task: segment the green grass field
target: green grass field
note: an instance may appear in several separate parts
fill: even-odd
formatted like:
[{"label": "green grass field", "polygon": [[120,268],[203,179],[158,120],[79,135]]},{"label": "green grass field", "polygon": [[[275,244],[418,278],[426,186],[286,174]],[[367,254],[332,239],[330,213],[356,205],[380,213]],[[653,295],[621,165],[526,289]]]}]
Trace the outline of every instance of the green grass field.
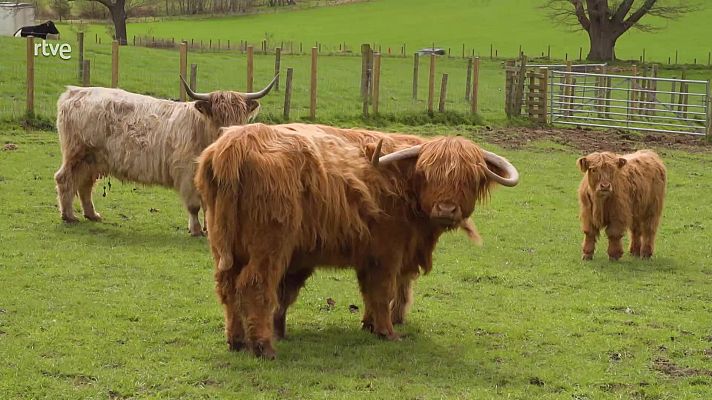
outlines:
[{"label": "green grass field", "polygon": [[[579,152],[548,141],[537,141],[519,150],[492,148],[511,159],[523,173],[520,187],[496,190],[489,205],[477,209],[474,218],[484,238],[484,247],[474,247],[460,234],[445,235],[436,252],[434,271],[417,282],[415,306],[403,331],[408,336],[400,343],[383,342],[358,329],[360,314],[348,312],[350,303],[363,308],[352,271],[320,271],[308,284],[289,316],[287,340],[278,344],[279,360],[266,362],[226,351],[222,329],[222,310],[213,292],[212,265],[205,238],[189,238],[185,228],[185,214],[174,192],[110,180],[98,181],[95,200],[106,221],[68,226],[59,221],[52,176],[61,161],[55,132],[27,132],[2,124],[0,143],[15,143],[18,150],[0,152],[0,357],[0,391],[2,399],[155,398],[304,398],[401,398],[702,399],[711,397],[710,354],[712,350],[709,231],[712,214],[703,195],[712,185],[712,155],[661,149],[669,171],[668,197],[654,260],[645,263],[626,257],[611,264],[600,247],[593,262],[580,262],[580,241],[575,194],[580,175],[574,164]],[[460,133],[482,143],[478,134],[464,128],[447,128],[419,127],[418,132]],[[335,299],[336,307],[328,308],[326,298]]]},{"label": "green grass field", "polygon": [[[502,127],[491,132],[472,123],[505,126],[502,60],[488,61],[490,42],[505,56],[514,56],[521,44],[530,55],[538,55],[551,43],[553,57],[575,54],[586,44],[584,35],[564,33],[550,26],[531,0],[454,0],[449,2],[381,0],[347,6],[270,15],[129,24],[129,35],[149,35],[256,42],[266,37],[273,41],[324,42],[326,53],[345,40],[351,48],[366,41],[397,49],[405,42],[409,51],[435,43],[459,55],[463,43],[483,56],[480,84],[480,117],[467,117],[468,104],[464,101],[466,62],[458,57],[438,59],[437,74],[449,73],[447,114],[426,117],[428,63],[421,62],[418,101],[411,101],[412,58],[387,57],[382,61],[381,118],[363,121],[359,96],[360,57],[319,57],[317,121],[345,126],[370,126],[422,134],[461,134],[509,158],[523,173],[519,187],[494,191],[490,203],[477,209],[474,218],[484,239],[484,247],[473,247],[462,234],[445,235],[436,249],[434,271],[417,282],[415,305],[404,328],[405,340],[393,344],[359,330],[360,313],[349,312],[350,304],[363,308],[353,271],[321,270],[308,283],[288,317],[288,339],[277,344],[278,360],[269,363],[227,351],[224,341],[222,309],[213,291],[212,262],[206,239],[188,237],[185,213],[176,193],[107,179],[97,182],[94,201],[105,222],[68,225],[59,222],[53,176],[62,158],[53,125],[56,99],[67,84],[77,84],[76,60],[36,57],[36,110],[42,130],[25,130],[17,126],[25,111],[25,40],[0,37],[0,147],[12,142],[18,149],[0,152],[0,399],[277,399],[430,399],[434,398],[513,399],[712,399],[712,256],[709,245],[712,211],[707,205],[712,182],[712,154],[707,146],[668,145],[679,139],[655,140],[669,172],[668,195],[655,256],[647,263],[625,256],[617,263],[608,262],[603,238],[593,262],[581,262],[576,189],[581,176],[574,162],[584,150],[563,145],[586,133],[596,148],[612,146],[620,137],[636,141],[637,134],[567,131],[571,140],[523,139],[525,132]],[[666,62],[679,46],[680,62],[707,61],[710,9],[673,23],[661,34],[632,34],[619,41],[619,57],[636,59],[645,46],[648,58]],[[120,88],[166,98],[178,97],[178,51],[121,47]],[[234,52],[189,52],[189,63],[198,63],[198,90],[245,89],[245,55]],[[91,25],[86,44],[93,85],[109,86],[111,51],[104,26]],[[292,66],[295,70],[291,120],[307,120],[309,99],[309,56],[284,55],[281,72]],[[264,98],[260,121],[281,121],[283,89]],[[274,72],[274,57],[260,55],[255,58],[255,86],[266,84]],[[712,69],[688,67],[689,79],[711,79]],[[63,24],[63,39],[77,49],[73,32]],[[680,76],[682,66],[660,70],[663,77]],[[94,43],[94,33],[101,35],[103,44]]]},{"label": "green grass field", "polygon": [[[502,57],[517,57],[520,45],[529,56],[540,56],[551,45],[552,57],[563,60],[567,52],[570,59],[578,58],[579,48],[583,47],[585,58],[588,48],[588,38],[582,31],[574,33],[567,28],[553,26],[539,7],[545,0],[450,0],[446,2],[427,0],[375,0],[350,5],[264,15],[195,19],[180,19],[161,22],[128,24],[129,40],[133,35],[183,39],[209,40],[237,43],[242,39],[256,44],[267,38],[272,44],[291,41],[304,44],[305,48],[319,41],[332,50],[345,42],[349,48],[357,49],[361,43],[380,43],[384,52],[389,47],[397,53],[405,42],[409,54],[421,47],[435,46],[452,49],[453,54],[461,55],[463,43],[468,54],[473,50],[480,55],[489,57],[491,44]],[[709,41],[690,39],[709,37],[712,32],[708,21],[712,18],[712,7],[707,6],[703,11],[688,15],[677,21],[660,20],[655,17],[646,17],[647,22],[663,27],[661,31],[653,33],[631,31],[619,40],[617,49],[619,58],[638,60],[645,48],[647,59],[666,63],[669,56],[674,62],[676,49],[679,63],[707,63],[712,46]],[[104,26],[94,25],[89,35],[100,34],[106,40],[110,39]]]}]

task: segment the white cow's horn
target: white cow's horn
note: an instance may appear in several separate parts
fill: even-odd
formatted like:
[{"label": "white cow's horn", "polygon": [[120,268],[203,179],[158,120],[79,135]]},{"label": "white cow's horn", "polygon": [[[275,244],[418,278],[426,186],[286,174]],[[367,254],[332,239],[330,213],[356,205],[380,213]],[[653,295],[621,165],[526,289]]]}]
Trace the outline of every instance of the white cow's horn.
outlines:
[{"label": "white cow's horn", "polygon": [[504,186],[512,187],[517,185],[519,180],[519,174],[516,168],[506,159],[494,153],[484,150],[482,150],[486,161],[491,163],[505,171],[508,178],[503,177],[488,169],[486,165],[484,166],[487,177],[499,183]]},{"label": "white cow's horn", "polygon": [[210,94],[198,93],[195,92],[191,90],[191,89],[184,79],[182,75],[180,75],[180,78],[183,85],[189,97],[194,100],[201,100],[208,101],[210,98]]}]

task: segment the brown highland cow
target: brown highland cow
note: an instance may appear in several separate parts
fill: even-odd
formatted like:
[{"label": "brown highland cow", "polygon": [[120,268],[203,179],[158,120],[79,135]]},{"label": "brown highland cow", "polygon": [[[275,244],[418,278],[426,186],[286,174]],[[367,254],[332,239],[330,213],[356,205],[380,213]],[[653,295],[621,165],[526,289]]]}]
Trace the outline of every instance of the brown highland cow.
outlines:
[{"label": "brown highland cow", "polygon": [[[397,297],[399,276],[417,273],[418,267],[426,272],[432,268],[432,254],[441,233],[466,226],[476,204],[487,198],[494,183],[512,187],[518,183],[518,172],[506,159],[484,150],[466,139],[457,137],[433,138],[413,146],[381,141],[374,146],[361,147],[339,135],[329,134],[317,127],[305,132],[295,127],[255,124],[225,129],[220,138],[201,154],[195,181],[205,203],[210,244],[215,262],[216,292],[224,306],[226,336],[230,350],[248,348],[256,355],[274,359],[275,314],[288,308],[306,279],[317,266],[354,267],[365,304],[363,324],[374,333],[390,340],[400,338],[393,328],[392,303]],[[382,149],[390,154],[381,156]]]},{"label": "brown highland cow", "polygon": [[582,229],[585,235],[582,251],[584,260],[592,259],[599,232],[603,227],[609,240],[608,255],[611,260],[617,260],[623,255],[622,238],[628,229],[631,234],[630,252],[635,257],[650,258],[653,254],[656,232],[659,224],[664,201],[666,181],[666,170],[662,161],[656,153],[651,150],[641,150],[634,153],[623,156],[608,152],[595,152],[577,160],[577,164],[584,175],[578,190]]}]

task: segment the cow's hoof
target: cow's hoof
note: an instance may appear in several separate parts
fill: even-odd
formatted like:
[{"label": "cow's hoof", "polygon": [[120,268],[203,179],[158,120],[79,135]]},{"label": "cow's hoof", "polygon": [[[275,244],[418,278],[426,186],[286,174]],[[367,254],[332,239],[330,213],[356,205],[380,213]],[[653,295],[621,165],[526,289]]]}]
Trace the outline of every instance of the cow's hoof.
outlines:
[{"label": "cow's hoof", "polygon": [[252,349],[255,356],[263,359],[272,360],[276,359],[276,352],[270,343],[257,342],[253,344]]},{"label": "cow's hoof", "polygon": [[102,221],[102,218],[100,214],[96,213],[92,215],[89,215],[85,214],[84,217],[89,220],[94,222],[98,222]]},{"label": "cow's hoof", "polygon": [[621,257],[623,255],[619,254],[611,254],[613,255],[609,255],[609,261],[618,261]]},{"label": "cow's hoof", "polygon": [[640,258],[644,260],[650,260],[652,256],[652,254],[641,254],[641,257]]},{"label": "cow's hoof", "polygon": [[78,223],[79,221],[77,218],[72,215],[62,215],[62,219],[65,223],[72,224]]},{"label": "cow's hoof", "polygon": [[374,328],[373,324],[369,321],[362,321],[362,330],[364,330],[372,333],[374,332]]},{"label": "cow's hoof", "polygon": [[593,259],[593,254],[583,254],[582,256],[582,260],[588,261]]},{"label": "cow's hoof", "polygon": [[246,350],[247,346],[245,342],[240,340],[236,340],[234,341],[228,341],[228,350],[231,351],[236,352]]},{"label": "cow's hoof", "polygon": [[190,232],[191,236],[196,237],[203,237],[204,235],[203,231],[201,230],[191,230]]}]

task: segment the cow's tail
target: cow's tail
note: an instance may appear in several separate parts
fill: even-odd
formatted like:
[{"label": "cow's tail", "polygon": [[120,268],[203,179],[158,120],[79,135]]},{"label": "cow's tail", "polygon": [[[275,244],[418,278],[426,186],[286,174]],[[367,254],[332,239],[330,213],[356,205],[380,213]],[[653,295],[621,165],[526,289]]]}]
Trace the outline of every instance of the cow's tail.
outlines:
[{"label": "cow's tail", "polygon": [[212,250],[216,261],[216,268],[221,271],[226,271],[232,268],[234,263],[234,252],[237,229],[237,194],[233,188],[237,187],[237,182],[226,182],[216,171],[216,164],[223,162],[217,150],[217,143],[208,147],[200,156],[198,160],[198,167],[195,177],[195,184],[202,198],[207,216],[206,222]]}]

